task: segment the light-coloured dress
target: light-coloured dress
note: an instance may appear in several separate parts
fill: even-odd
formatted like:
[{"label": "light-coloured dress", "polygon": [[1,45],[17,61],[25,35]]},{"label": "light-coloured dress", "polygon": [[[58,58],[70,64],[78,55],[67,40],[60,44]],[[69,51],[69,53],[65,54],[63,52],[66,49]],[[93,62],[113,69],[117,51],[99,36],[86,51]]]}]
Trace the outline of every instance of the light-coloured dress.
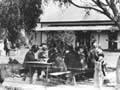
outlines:
[{"label": "light-coloured dress", "polygon": [[94,76],[94,83],[95,87],[101,88],[100,87],[102,86],[103,82],[104,74],[103,76],[102,67],[102,62],[100,61],[95,61],[95,66],[94,71],[95,69]]},{"label": "light-coloured dress", "polygon": [[102,68],[103,70],[102,66],[102,62],[105,62],[103,60],[104,56],[103,51],[101,49],[97,49],[98,55],[98,60],[95,61],[94,75],[94,83],[95,87],[101,88],[103,84],[104,75],[103,72]]}]

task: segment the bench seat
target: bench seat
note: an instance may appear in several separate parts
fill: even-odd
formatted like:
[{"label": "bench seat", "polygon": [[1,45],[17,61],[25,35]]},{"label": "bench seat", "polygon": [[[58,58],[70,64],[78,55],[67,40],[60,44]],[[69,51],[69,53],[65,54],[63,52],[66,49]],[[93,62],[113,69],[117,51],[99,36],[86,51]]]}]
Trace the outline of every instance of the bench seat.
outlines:
[{"label": "bench seat", "polygon": [[70,71],[67,71],[63,72],[57,72],[49,73],[49,75],[54,76],[58,76],[66,74],[70,74],[72,72]]}]

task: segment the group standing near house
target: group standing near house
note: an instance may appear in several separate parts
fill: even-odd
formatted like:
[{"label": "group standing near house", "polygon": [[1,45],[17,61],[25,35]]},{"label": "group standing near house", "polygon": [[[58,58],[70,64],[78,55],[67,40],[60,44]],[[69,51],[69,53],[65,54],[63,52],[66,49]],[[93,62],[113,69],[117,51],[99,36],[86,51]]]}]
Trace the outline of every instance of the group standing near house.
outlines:
[{"label": "group standing near house", "polygon": [[[35,45],[34,44],[25,56],[24,63],[24,65],[27,71],[28,74],[29,72],[30,71],[26,68],[27,66],[26,61],[36,61],[53,63],[53,66],[51,67],[49,72],[64,71],[70,70],[74,73],[79,72],[78,69],[87,70],[87,69],[90,70],[89,74],[86,76],[90,77],[94,77],[94,85],[98,87],[101,87],[103,83],[105,74],[104,65],[104,54],[102,49],[99,44],[98,46],[96,42],[97,41],[93,41],[91,45],[91,49],[89,51],[84,49],[87,49],[82,46],[78,47],[75,49],[71,46],[69,46],[65,49],[64,54],[64,56],[62,56],[57,48],[58,47],[53,47],[53,48],[49,50],[47,45],[43,44],[39,46]],[[37,78],[39,81],[39,78],[43,78],[43,75],[45,75],[45,72],[43,68],[40,68],[36,70],[38,70],[38,74]],[[32,77],[34,75],[35,69],[33,69]],[[36,47],[38,49],[36,49],[32,47]],[[34,53],[34,49],[36,50]],[[29,75],[27,74],[26,74],[24,75]]]},{"label": "group standing near house", "polygon": [[[90,71],[88,77],[93,77],[94,79],[94,83],[95,87],[102,87],[102,85],[104,81],[104,77],[106,76],[104,64],[104,54],[102,48],[96,42],[96,40],[93,40],[93,42],[91,42],[91,47],[89,51],[84,48],[84,46],[81,46],[74,49],[72,46],[68,46],[65,50],[64,52],[64,56],[60,55],[59,50],[55,47],[51,49],[48,48],[47,44],[43,44],[39,46],[37,45],[33,45],[27,53],[26,53],[24,61],[24,68],[26,69],[25,71],[23,80],[25,80],[28,75],[29,77],[29,70],[27,66],[26,61],[37,61],[48,62],[53,63],[53,66],[51,67],[49,72],[53,72],[60,71],[58,72],[64,71],[71,70],[73,73],[77,71],[76,69],[81,68],[84,70],[85,70],[89,69]],[[45,77],[43,76],[46,75],[46,71],[42,68],[37,68],[37,72],[38,74],[37,78],[38,80]],[[36,68],[33,68],[32,71],[32,78],[36,70]],[[6,56],[9,56],[9,50],[6,51]],[[3,48],[6,49],[10,49],[7,45]],[[7,43],[8,45],[8,41],[7,40],[3,43],[5,44]],[[118,73],[117,74],[118,76],[116,77],[119,77]],[[119,80],[118,78],[117,80]]]}]

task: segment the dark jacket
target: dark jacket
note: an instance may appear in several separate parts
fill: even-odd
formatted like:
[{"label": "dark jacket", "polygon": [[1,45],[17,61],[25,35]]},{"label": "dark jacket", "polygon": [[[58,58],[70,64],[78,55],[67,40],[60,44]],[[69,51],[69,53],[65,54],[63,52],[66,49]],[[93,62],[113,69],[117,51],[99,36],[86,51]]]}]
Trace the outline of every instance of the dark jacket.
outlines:
[{"label": "dark jacket", "polygon": [[80,62],[80,58],[78,54],[76,52],[72,51],[71,51],[65,55],[65,63],[67,66],[67,68],[80,68],[81,66]]},{"label": "dark jacket", "polygon": [[90,50],[89,54],[89,58],[87,64],[88,62],[88,68],[90,69],[94,69],[95,60],[96,62],[98,59],[98,54],[96,48],[94,48]]},{"label": "dark jacket", "polygon": [[35,57],[34,52],[32,52],[31,50],[27,52],[25,56],[23,65],[26,69],[27,65],[26,62],[29,61],[35,61]]}]

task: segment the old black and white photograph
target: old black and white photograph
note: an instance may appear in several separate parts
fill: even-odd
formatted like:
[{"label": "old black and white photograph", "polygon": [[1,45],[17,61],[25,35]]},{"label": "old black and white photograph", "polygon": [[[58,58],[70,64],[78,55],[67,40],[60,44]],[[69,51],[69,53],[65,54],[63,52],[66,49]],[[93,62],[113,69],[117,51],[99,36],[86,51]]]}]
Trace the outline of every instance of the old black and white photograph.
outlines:
[{"label": "old black and white photograph", "polygon": [[0,0],[0,90],[120,90],[120,0]]}]

